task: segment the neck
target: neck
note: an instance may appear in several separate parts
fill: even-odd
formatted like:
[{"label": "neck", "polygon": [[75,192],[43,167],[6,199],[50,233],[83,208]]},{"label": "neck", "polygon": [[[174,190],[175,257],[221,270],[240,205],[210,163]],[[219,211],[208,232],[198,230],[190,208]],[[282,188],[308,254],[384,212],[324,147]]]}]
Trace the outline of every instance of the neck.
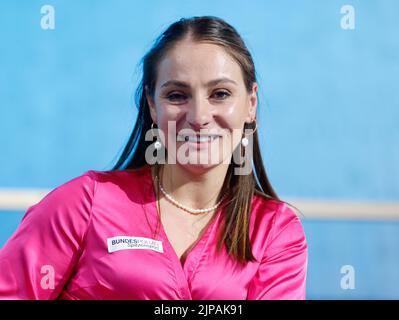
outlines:
[{"label": "neck", "polygon": [[223,163],[212,168],[198,172],[191,171],[178,164],[167,164],[163,165],[160,171],[160,176],[163,187],[165,190],[181,203],[189,207],[196,208],[205,208],[213,206],[217,203],[217,198],[221,190],[228,168],[228,164]]}]

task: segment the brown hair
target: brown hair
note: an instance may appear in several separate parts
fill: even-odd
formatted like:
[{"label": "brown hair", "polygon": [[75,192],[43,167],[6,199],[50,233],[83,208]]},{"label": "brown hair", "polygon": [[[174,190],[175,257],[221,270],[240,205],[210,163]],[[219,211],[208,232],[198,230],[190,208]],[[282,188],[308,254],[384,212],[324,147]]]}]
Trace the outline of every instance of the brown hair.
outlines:
[{"label": "brown hair", "polygon": [[[137,169],[146,165],[145,156],[145,151],[152,141],[145,141],[145,134],[151,127],[152,119],[150,115],[148,102],[146,96],[146,87],[150,96],[154,94],[158,65],[170,48],[187,36],[191,36],[194,41],[208,42],[221,46],[231,55],[240,66],[247,91],[251,92],[253,83],[256,82],[256,74],[253,59],[244,42],[236,30],[222,19],[211,16],[204,16],[200,17],[183,18],[168,27],[155,42],[147,54],[143,57],[142,64],[143,73],[141,81],[136,91],[136,102],[138,109],[138,116],[132,133],[117,162],[112,170]],[[224,242],[228,253],[241,263],[256,260],[252,253],[249,235],[249,225],[251,209],[251,204],[254,194],[262,196],[267,200],[279,200],[269,181],[264,168],[259,145],[257,130],[254,131],[253,138],[253,170],[247,175],[234,175],[234,169],[237,165],[231,160],[220,194],[217,201],[221,200],[222,195],[227,192],[228,196],[224,200],[219,208],[225,210],[224,219],[224,226],[216,248],[220,249]],[[254,129],[255,123],[245,124],[244,129]],[[156,164],[156,171],[159,177],[159,166]]]}]

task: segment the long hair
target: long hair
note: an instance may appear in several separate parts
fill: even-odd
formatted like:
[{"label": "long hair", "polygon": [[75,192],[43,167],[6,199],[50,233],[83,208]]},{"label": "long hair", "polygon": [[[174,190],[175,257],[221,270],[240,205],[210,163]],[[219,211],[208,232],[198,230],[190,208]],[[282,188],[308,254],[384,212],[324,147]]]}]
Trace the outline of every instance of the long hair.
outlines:
[{"label": "long hair", "polygon": [[[211,16],[200,16],[202,17],[183,18],[169,26],[156,40],[152,47],[142,59],[142,79],[136,90],[136,105],[138,109],[138,114],[134,128],[117,162],[112,170],[138,169],[146,165],[145,151],[152,141],[145,141],[145,133],[151,129],[152,119],[150,115],[149,106],[146,96],[146,87],[151,97],[154,93],[158,67],[161,60],[174,45],[188,35],[195,41],[203,41],[223,47],[234,59],[241,68],[246,89],[250,94],[253,83],[257,81],[254,63],[251,55],[244,42],[236,30],[222,19]],[[224,212],[224,223],[219,235],[217,246],[218,250],[225,244],[228,253],[238,261],[244,263],[256,260],[252,253],[249,234],[249,225],[252,201],[254,194],[260,195],[267,200],[279,200],[269,181],[263,163],[259,146],[258,131],[253,132],[253,169],[249,175],[234,175],[235,162],[231,160],[217,201],[222,200],[222,195],[227,194],[221,205]],[[245,124],[244,129],[254,129],[255,123]],[[155,165],[156,171],[159,177],[159,166]]]}]

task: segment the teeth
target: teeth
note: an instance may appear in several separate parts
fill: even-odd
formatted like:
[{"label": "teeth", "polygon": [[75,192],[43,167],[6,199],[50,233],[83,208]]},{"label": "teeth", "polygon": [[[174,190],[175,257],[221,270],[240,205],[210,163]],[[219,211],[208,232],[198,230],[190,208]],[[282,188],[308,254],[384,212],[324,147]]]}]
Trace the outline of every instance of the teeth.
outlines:
[{"label": "teeth", "polygon": [[199,137],[195,136],[184,136],[186,137],[179,136],[177,140],[180,141],[201,142],[209,142],[214,140],[219,137],[217,136],[203,136]]},{"label": "teeth", "polygon": [[190,142],[205,142],[209,141],[207,142],[211,141],[211,137],[210,136],[202,137],[196,137],[190,136],[189,139]]}]

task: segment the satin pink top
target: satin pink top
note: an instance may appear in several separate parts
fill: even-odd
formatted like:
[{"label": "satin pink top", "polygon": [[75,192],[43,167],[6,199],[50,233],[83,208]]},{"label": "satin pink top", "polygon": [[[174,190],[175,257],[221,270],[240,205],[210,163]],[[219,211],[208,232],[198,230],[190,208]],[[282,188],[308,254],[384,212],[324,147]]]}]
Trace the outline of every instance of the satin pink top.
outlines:
[{"label": "satin pink top", "polygon": [[253,198],[250,222],[250,236],[253,253],[257,260],[243,266],[227,255],[224,246],[221,252],[216,252],[216,232],[222,221],[223,209],[218,211],[182,264],[168,239],[163,226],[159,223],[159,233],[154,232],[159,219],[150,167],[146,166],[136,171],[88,171],[53,190],[39,202],[28,209],[16,231],[0,251],[0,299],[158,299],[162,300],[185,299],[203,300],[230,299],[238,300],[251,299],[305,299],[307,260],[307,244],[302,224],[292,209],[282,202],[267,200],[257,195]]}]

